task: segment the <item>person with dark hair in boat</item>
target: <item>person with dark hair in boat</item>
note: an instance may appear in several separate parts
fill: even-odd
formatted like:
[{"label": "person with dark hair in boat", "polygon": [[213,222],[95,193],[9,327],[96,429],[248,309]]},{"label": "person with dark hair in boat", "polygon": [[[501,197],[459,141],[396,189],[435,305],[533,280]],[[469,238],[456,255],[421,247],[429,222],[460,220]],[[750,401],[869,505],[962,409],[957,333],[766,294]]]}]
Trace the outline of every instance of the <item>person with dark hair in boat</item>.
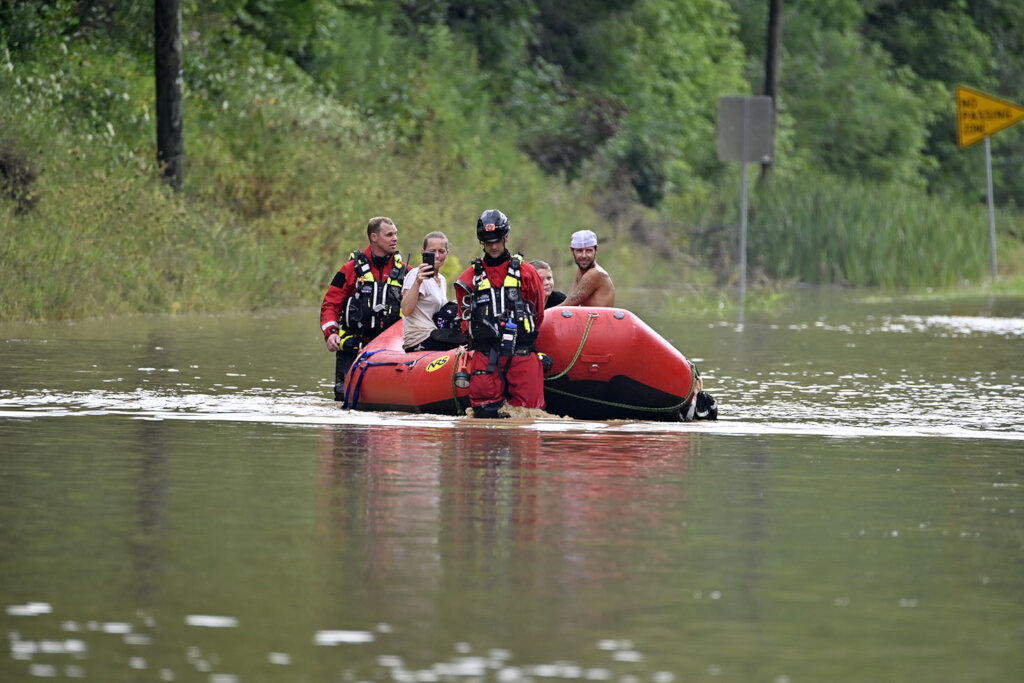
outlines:
[{"label": "person with dark hair in boat", "polygon": [[524,408],[543,410],[545,406],[542,365],[534,345],[544,314],[544,290],[539,273],[518,254],[512,255],[506,247],[511,224],[508,219],[500,210],[490,209],[482,213],[477,223],[477,236],[485,253],[460,275],[455,284],[456,297],[470,345],[474,352],[470,366],[469,395],[474,417],[497,418],[503,403]]},{"label": "person with dark hair in boat", "polygon": [[424,263],[409,272],[404,281],[402,304],[403,322],[403,349],[407,352],[417,351],[446,350],[466,342],[459,330],[448,327],[441,329],[438,324],[439,314],[442,310],[454,309],[454,305],[448,306],[447,283],[445,276],[440,271],[448,256],[448,239],[442,231],[432,231],[424,238],[422,250]]},{"label": "person with dark hair in boat", "polygon": [[571,238],[570,249],[578,269],[573,289],[561,306],[590,306],[611,307],[615,305],[615,289],[609,274],[597,262],[598,242],[595,232],[588,230],[574,232]]},{"label": "person with dark hair in boat", "polygon": [[547,262],[538,259],[529,262],[537,271],[541,278],[544,290],[545,298],[545,309],[553,307],[558,305],[565,301],[566,295],[560,291],[554,290],[554,279],[552,267]]},{"label": "person with dark hair in boat", "polygon": [[398,230],[393,220],[383,216],[371,218],[367,226],[368,246],[362,252],[352,252],[351,257],[335,275],[325,294],[321,308],[321,327],[328,351],[336,353],[334,397],[337,401],[343,400],[345,376],[358,355],[362,347],[399,319],[401,315],[402,285],[408,270],[397,251],[398,241]]}]

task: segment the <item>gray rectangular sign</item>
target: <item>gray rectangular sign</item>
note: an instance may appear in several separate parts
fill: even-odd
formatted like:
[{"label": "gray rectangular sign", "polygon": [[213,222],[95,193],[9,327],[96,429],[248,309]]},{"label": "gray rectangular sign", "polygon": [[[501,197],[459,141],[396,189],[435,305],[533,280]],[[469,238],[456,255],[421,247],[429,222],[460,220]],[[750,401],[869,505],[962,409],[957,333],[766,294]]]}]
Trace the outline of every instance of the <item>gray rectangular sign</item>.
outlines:
[{"label": "gray rectangular sign", "polygon": [[772,159],[772,98],[767,96],[737,97],[720,97],[719,104],[718,135],[718,159],[723,162],[764,162]]}]

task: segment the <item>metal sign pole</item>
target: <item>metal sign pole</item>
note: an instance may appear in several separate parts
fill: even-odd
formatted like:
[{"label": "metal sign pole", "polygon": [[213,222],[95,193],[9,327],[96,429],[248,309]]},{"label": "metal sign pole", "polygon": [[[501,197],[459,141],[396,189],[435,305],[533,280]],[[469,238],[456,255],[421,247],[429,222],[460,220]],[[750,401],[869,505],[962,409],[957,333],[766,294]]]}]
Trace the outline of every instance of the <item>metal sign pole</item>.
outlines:
[{"label": "metal sign pole", "polygon": [[741,212],[740,235],[740,298],[741,306],[744,298],[746,286],[747,252],[746,246],[747,236],[747,195],[748,171],[746,162],[741,162]]},{"label": "metal sign pole", "polygon": [[994,216],[994,204],[990,137],[996,133],[1019,122],[1024,120],[1024,107],[983,92],[963,86],[957,85],[955,89],[957,124],[957,143],[960,148],[967,148],[984,139],[985,149],[987,197],[990,245],[990,269],[992,280],[998,280],[996,255],[996,238]]},{"label": "metal sign pole", "polygon": [[990,137],[985,137],[985,146],[988,215],[990,246],[990,264],[991,276],[993,280],[998,280],[996,253],[996,237],[994,219],[994,210],[993,187]]},{"label": "metal sign pole", "polygon": [[748,163],[763,163],[773,157],[773,139],[772,132],[773,102],[771,96],[750,97],[722,97],[719,101],[719,121],[718,156],[720,161],[742,163],[741,172],[739,271],[739,297],[741,314],[746,289],[748,209]]},{"label": "metal sign pole", "polygon": [[749,100],[744,100],[743,107],[741,142],[741,155],[744,160],[741,164],[741,208],[740,243],[740,301],[741,307],[745,296],[746,283],[747,255],[746,243],[747,239],[747,201],[748,189],[747,185],[748,175],[747,163],[749,143],[750,117]]}]

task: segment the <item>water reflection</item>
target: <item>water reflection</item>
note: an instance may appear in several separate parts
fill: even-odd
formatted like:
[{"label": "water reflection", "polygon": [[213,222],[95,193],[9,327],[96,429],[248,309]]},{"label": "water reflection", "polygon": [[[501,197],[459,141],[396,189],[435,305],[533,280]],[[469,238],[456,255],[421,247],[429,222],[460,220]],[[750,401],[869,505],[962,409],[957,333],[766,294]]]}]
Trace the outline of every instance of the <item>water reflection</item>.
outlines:
[{"label": "water reflection", "polygon": [[[523,680],[534,676],[599,680],[686,680],[714,674],[727,681],[821,672],[813,665],[759,664],[763,646],[780,647],[790,639],[828,647],[820,633],[831,631],[897,657],[877,629],[947,629],[951,616],[976,604],[1004,617],[982,635],[1000,645],[1006,642],[1005,620],[1020,609],[985,603],[1014,594],[1021,582],[1012,572],[1022,471],[992,452],[971,461],[949,450],[944,458],[861,442],[855,449],[827,440],[738,439],[731,448],[700,433],[547,432],[522,424],[394,429],[362,426],[312,430],[259,426],[226,431],[218,425],[166,422],[162,433],[138,431],[135,439],[163,438],[168,444],[251,441],[225,459],[167,451],[172,491],[188,491],[188,505],[164,507],[174,534],[159,541],[168,571],[150,574],[158,589],[148,610],[130,590],[100,602],[76,602],[73,580],[28,592],[50,601],[9,602],[6,613],[10,657],[0,669],[19,677],[64,675],[110,681],[138,671],[155,680],[294,680]],[[206,488],[219,489],[232,504],[210,508]],[[309,470],[292,457],[309,445]],[[28,584],[17,571],[5,590]],[[108,492],[130,501],[139,489]],[[202,574],[182,571],[195,557]],[[92,517],[105,508],[98,504],[81,509]],[[232,479],[221,468],[230,464],[241,467]],[[148,523],[127,509],[139,529]],[[97,571],[79,558],[76,569]],[[241,561],[214,552],[225,547]],[[24,518],[6,513],[17,529]],[[193,580],[211,584],[201,592]]]},{"label": "water reflection", "polygon": [[404,430],[355,428],[323,431],[321,435],[320,460],[321,495],[320,516],[325,548],[330,559],[347,567],[344,590],[357,594],[363,581],[394,581],[397,585],[416,586],[419,590],[437,582],[439,575],[437,540],[439,536],[440,480],[438,471],[444,434],[430,431],[408,433]]},{"label": "water reflection", "polygon": [[[512,425],[494,428],[470,424],[455,430],[353,428],[321,430],[318,441],[316,540],[309,546],[318,554],[313,618],[299,620],[308,630],[297,639],[318,648],[344,648],[345,670],[361,680],[402,680],[491,676],[498,680],[561,676],[608,680],[647,662],[638,645],[611,637],[619,630],[607,622],[608,604],[590,599],[636,580],[637,566],[666,563],[672,551],[645,542],[653,530],[682,531],[679,519],[693,444],[692,436],[635,438],[628,453],[621,435],[548,434]],[[18,627],[10,639],[11,660],[25,662],[30,676],[73,676],[105,680],[121,666],[163,680],[183,680],[199,673],[225,680],[262,670],[251,658],[243,666],[231,642],[195,631],[235,631],[248,642],[261,641],[259,622],[224,612],[176,613],[172,605],[193,602],[194,591],[180,585],[183,556],[169,561],[178,571],[154,571],[151,559],[169,551],[188,536],[169,544],[164,530],[136,540],[167,523],[171,453],[160,448],[138,452],[140,492],[155,491],[154,509],[136,517],[133,530],[122,534],[138,590],[127,600],[141,611],[124,619],[94,620],[64,601],[9,605],[6,615],[47,619]],[[312,668],[309,648],[277,638],[266,643],[260,658],[267,666]],[[141,422],[134,439],[141,444],[181,442],[176,424]],[[510,635],[539,618],[553,604],[560,615],[524,641]],[[594,634],[580,642],[578,624],[596,624]],[[180,662],[173,655],[175,643],[191,643]],[[129,654],[118,660],[112,638],[119,638]],[[230,604],[205,593],[201,605]],[[155,471],[147,466],[154,452],[163,454]],[[623,564],[623,545],[636,555]]]},{"label": "water reflection", "polygon": [[134,566],[133,575],[136,580],[135,594],[140,605],[150,607],[158,601],[161,582],[165,570],[163,552],[168,521],[168,512],[171,490],[169,463],[167,448],[170,440],[163,423],[154,421],[142,421],[137,423],[138,439],[141,449],[136,500],[138,520],[137,532],[130,538],[129,545]]},{"label": "water reflection", "polygon": [[[666,551],[647,543],[652,530],[666,528],[671,535],[685,528],[686,478],[694,443],[692,435],[656,435],[624,442],[621,435],[547,433],[516,428],[484,427],[469,423],[452,430],[331,429],[321,432],[320,464],[321,478],[320,524],[327,566],[361,567],[360,575],[341,577],[332,589],[359,594],[355,581],[366,582],[374,598],[390,606],[383,619],[421,620],[423,628],[437,625],[427,595],[461,595],[475,617],[485,621],[493,616],[493,595],[520,591],[558,592],[581,619],[589,619],[586,600],[573,600],[575,595],[625,581],[634,563],[622,561],[622,546],[635,539],[638,553],[651,563],[664,563]],[[538,577],[558,575],[558,586],[533,585]],[[617,543],[607,546],[609,529],[616,530]]]}]

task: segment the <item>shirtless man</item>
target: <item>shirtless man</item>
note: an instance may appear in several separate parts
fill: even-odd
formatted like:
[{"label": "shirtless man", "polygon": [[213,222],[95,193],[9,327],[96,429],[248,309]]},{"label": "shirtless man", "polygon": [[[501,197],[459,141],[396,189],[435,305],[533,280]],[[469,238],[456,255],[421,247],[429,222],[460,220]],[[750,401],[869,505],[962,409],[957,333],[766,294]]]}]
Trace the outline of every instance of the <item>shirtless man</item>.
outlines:
[{"label": "shirtless man", "polygon": [[596,234],[589,230],[582,230],[572,234],[570,249],[578,269],[575,279],[575,285],[572,291],[560,306],[592,306],[611,307],[615,305],[615,295],[614,286],[608,273],[596,261],[598,248]]}]

